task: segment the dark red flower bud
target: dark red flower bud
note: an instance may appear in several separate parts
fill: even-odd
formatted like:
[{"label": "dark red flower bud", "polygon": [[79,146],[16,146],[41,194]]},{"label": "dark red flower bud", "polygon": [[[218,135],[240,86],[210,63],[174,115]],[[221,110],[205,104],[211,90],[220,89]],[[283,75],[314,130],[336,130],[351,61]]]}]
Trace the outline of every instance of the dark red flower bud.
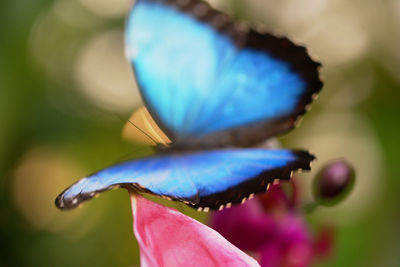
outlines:
[{"label": "dark red flower bud", "polygon": [[351,190],[354,184],[355,178],[355,173],[353,167],[348,163],[344,160],[338,160],[330,163],[325,166],[318,174],[314,179],[313,190],[314,195],[315,199],[320,205],[330,206],[336,204],[345,198]]}]

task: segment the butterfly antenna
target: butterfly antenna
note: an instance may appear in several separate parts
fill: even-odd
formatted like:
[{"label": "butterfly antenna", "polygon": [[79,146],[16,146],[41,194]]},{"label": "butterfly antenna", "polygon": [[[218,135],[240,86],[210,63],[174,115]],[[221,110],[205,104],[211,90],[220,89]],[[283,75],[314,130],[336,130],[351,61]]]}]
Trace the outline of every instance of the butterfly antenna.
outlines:
[{"label": "butterfly antenna", "polygon": [[129,118],[128,121],[128,122],[138,130],[141,132],[155,143],[155,145],[158,145],[158,142],[147,133],[139,127],[133,123]]},{"label": "butterfly antenna", "polygon": [[[131,125],[137,129],[146,136],[152,141],[153,141],[155,145],[156,145],[160,144],[152,137],[138,126],[135,124],[129,119],[128,120],[128,121]],[[112,114],[114,115],[118,118],[123,122],[125,122],[125,118],[124,120],[120,115],[116,114]],[[109,115],[108,112],[107,114]]]}]

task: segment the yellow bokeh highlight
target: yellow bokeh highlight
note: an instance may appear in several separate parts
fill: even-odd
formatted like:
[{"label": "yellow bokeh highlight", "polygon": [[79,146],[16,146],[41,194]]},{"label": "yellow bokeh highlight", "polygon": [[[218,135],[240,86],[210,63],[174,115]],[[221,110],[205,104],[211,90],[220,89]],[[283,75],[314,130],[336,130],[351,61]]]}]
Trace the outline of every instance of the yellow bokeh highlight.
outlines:
[{"label": "yellow bokeh highlight", "polygon": [[83,209],[78,209],[67,212],[62,212],[56,208],[54,202],[57,195],[64,189],[66,185],[72,183],[74,178],[82,176],[83,171],[76,163],[64,157],[51,149],[42,147],[32,149],[25,154],[15,170],[13,175],[12,192],[14,202],[18,210],[23,216],[29,224],[36,228],[56,232],[65,230],[81,216]]}]

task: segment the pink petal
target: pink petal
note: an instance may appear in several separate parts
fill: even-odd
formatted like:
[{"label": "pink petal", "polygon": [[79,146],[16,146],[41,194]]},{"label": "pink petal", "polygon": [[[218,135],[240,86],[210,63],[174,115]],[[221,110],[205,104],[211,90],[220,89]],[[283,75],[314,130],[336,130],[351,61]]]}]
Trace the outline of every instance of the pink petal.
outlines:
[{"label": "pink petal", "polygon": [[132,209],[134,217],[134,232],[140,247],[141,261],[141,267],[149,266],[154,267],[161,266],[166,267],[171,266],[175,267],[186,266],[260,266],[255,260],[234,246],[215,231],[203,224],[175,210],[160,205],[150,201],[140,196],[131,193],[131,197]]}]

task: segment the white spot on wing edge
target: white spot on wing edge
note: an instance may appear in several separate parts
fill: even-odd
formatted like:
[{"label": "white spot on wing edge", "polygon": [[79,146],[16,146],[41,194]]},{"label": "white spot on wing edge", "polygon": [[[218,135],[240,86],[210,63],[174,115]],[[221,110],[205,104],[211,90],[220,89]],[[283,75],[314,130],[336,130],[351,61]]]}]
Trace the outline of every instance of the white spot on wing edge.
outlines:
[{"label": "white spot on wing edge", "polygon": [[121,188],[120,187],[120,185],[113,185],[109,187],[109,189],[114,190]]}]

